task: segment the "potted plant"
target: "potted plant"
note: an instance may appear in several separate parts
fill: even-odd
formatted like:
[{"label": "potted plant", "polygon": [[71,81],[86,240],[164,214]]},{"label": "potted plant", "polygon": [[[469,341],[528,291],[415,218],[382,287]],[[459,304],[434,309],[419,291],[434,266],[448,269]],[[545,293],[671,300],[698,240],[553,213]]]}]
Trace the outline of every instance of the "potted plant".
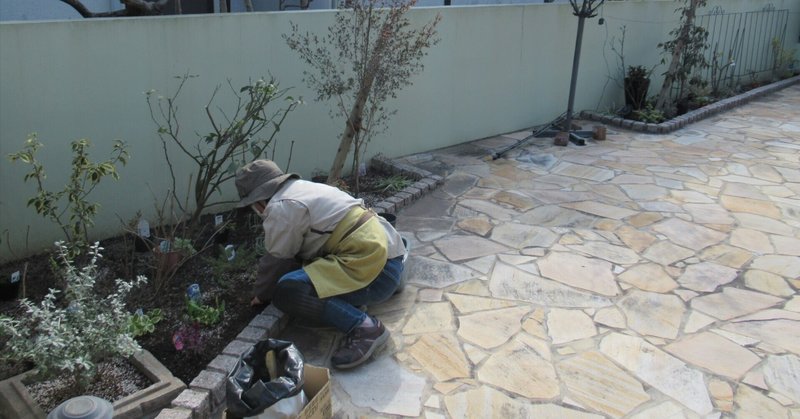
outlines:
[{"label": "potted plant", "polygon": [[59,242],[57,253],[63,269],[65,286],[63,291],[52,289],[38,306],[27,300],[20,301],[28,315],[23,318],[0,317],[0,333],[8,338],[5,349],[0,354],[5,362],[33,363],[33,370],[0,382],[0,411],[15,417],[44,417],[46,413],[27,389],[26,385],[58,377],[70,384],[75,394],[64,395],[65,399],[83,395],[97,376],[97,364],[112,359],[125,359],[149,378],[152,384],[137,392],[114,401],[115,417],[139,417],[146,416],[166,406],[186,386],[171,374],[134,340],[129,328],[130,314],[125,309],[125,300],[131,289],[147,281],[142,275],[131,281],[116,279],[116,290],[103,296],[95,292],[95,283],[98,277],[97,263],[102,249],[97,242],[89,248],[87,267],[78,267],[74,265],[70,250],[63,242]]},{"label": "potted plant", "polygon": [[626,106],[632,110],[638,110],[644,108],[650,84],[650,75],[652,71],[640,65],[636,66],[629,66],[624,81],[624,93]]}]

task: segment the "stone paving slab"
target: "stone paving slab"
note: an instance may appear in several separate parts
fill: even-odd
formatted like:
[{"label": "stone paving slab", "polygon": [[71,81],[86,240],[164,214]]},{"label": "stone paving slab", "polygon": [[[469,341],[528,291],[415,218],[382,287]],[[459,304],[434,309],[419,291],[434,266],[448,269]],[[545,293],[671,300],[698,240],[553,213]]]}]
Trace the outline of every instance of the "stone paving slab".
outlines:
[{"label": "stone paving slab", "polygon": [[[609,127],[607,141],[556,148],[549,139],[536,139],[496,160],[486,158],[491,152],[527,136],[522,131],[405,158],[403,162],[444,176],[443,187],[398,212],[397,228],[414,244],[406,273],[410,286],[387,302],[368,309],[388,325],[393,339],[366,364],[351,372],[331,371],[335,417],[517,418],[800,417],[800,124],[800,84],[669,133],[645,134]],[[296,337],[309,362],[323,366],[342,338],[332,330],[310,330],[289,326],[284,335]]]}]

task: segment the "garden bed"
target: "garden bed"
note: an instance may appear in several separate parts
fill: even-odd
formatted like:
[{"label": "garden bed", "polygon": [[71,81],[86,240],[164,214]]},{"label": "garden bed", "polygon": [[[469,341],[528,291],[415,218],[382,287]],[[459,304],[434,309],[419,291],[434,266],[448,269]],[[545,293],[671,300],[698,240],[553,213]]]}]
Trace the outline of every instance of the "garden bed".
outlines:
[{"label": "garden bed", "polygon": [[726,98],[687,112],[672,119],[659,123],[648,123],[624,118],[619,116],[606,114],[593,111],[581,111],[581,118],[632,130],[634,131],[657,134],[669,133],[682,128],[689,124],[706,118],[718,113],[746,103],[765,95],[785,88],[800,82],[800,74],[792,77],[752,89],[737,95]]},{"label": "garden bed", "polygon": [[[233,342],[244,333],[252,322],[264,317],[265,307],[250,307],[250,292],[254,279],[257,256],[253,249],[256,238],[261,236],[260,220],[246,209],[224,213],[225,220],[232,220],[235,228],[231,229],[226,240],[203,250],[186,262],[163,288],[155,291],[149,283],[133,291],[128,301],[128,310],[132,312],[140,308],[146,313],[156,308],[161,310],[164,319],[156,324],[153,332],[138,338],[141,345],[186,384],[192,383]],[[372,171],[361,179],[361,190],[366,191],[373,185],[383,185],[379,190],[361,193],[360,197],[378,212],[394,213],[440,183],[442,178],[411,167],[401,167],[381,156],[372,160]],[[102,241],[103,257],[99,264],[99,270],[102,274],[97,283],[100,293],[112,289],[115,278],[131,278],[137,274],[151,275],[155,262],[153,252],[136,252],[134,242],[129,235]],[[51,287],[59,287],[59,280],[51,269],[50,254],[42,254],[0,265],[0,275],[10,276],[12,272],[26,270],[25,297],[39,302]],[[187,289],[191,284],[199,284],[203,304],[214,305],[224,301],[225,307],[221,322],[213,326],[193,327],[187,315],[186,299]],[[249,263],[236,264],[236,268],[221,270],[225,244],[233,244],[237,250],[237,257],[251,258]],[[30,369],[31,365],[17,365],[5,363],[0,367],[0,379],[8,378]],[[22,309],[17,300],[0,302],[0,314],[23,317]],[[400,191],[385,187],[387,178],[401,174],[411,179],[410,184]],[[173,338],[175,331],[181,328],[196,332],[187,342],[185,338],[183,350],[177,350]],[[202,221],[213,223],[213,214]],[[388,183],[397,183],[395,178]]]}]

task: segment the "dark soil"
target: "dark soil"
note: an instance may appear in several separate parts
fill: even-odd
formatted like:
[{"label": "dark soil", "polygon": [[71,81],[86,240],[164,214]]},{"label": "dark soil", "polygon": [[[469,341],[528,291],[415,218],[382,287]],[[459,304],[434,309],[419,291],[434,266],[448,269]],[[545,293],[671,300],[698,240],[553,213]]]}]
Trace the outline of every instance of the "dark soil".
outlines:
[{"label": "dark soil", "polygon": [[[164,318],[155,327],[154,331],[137,339],[143,348],[147,349],[177,377],[189,384],[264,307],[250,307],[251,290],[258,253],[255,249],[256,239],[262,235],[259,219],[245,209],[222,214],[226,220],[232,221],[232,227],[226,234],[225,240],[215,244],[216,238],[211,236],[213,216],[208,216],[202,220],[208,231],[197,235],[201,239],[192,241],[199,252],[180,266],[173,277],[159,288],[154,280],[156,261],[152,251],[136,252],[132,235],[113,238],[101,242],[103,258],[98,263],[98,271],[103,273],[96,284],[98,295],[106,295],[113,289],[115,278],[131,279],[136,275],[143,274],[149,278],[148,284],[132,291],[127,308],[132,312],[140,308],[146,313],[153,309],[161,309]],[[43,254],[0,265],[0,278],[8,278],[14,272],[27,270],[23,287],[19,290],[18,297],[40,302],[50,288],[62,288],[62,283],[51,267],[50,254]],[[198,284],[201,291],[201,301],[210,306],[224,301],[225,307],[221,322],[213,326],[196,325],[187,315],[186,304],[187,287],[192,284]],[[369,207],[396,191],[390,188],[384,189],[381,180],[388,177],[378,173],[369,173],[360,179],[360,196]],[[3,362],[0,366],[0,380],[29,370],[33,365]],[[0,301],[0,314],[15,317],[25,317],[24,312],[16,299]],[[184,350],[177,350],[172,335],[179,329],[195,331],[193,338],[186,340]],[[237,252],[238,263],[230,264],[225,261],[223,248],[224,244],[233,244]],[[344,179],[344,186],[355,191],[354,179]],[[0,336],[0,354],[6,340]],[[375,185],[381,185],[381,190],[375,190]],[[76,395],[65,395],[62,400]]]}]

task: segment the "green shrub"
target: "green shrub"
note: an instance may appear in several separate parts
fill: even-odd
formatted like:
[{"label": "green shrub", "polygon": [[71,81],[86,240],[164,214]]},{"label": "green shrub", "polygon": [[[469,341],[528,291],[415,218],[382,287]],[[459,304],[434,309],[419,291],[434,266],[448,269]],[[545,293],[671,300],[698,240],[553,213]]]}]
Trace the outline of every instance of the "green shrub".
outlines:
[{"label": "green shrub", "polygon": [[4,359],[14,362],[33,362],[39,379],[46,379],[62,374],[70,374],[82,385],[87,384],[95,374],[97,362],[116,356],[129,356],[141,349],[128,330],[128,313],[125,308],[125,300],[132,288],[146,282],[146,278],[142,275],[131,281],[116,279],[116,290],[109,295],[101,296],[94,292],[94,285],[97,278],[97,263],[102,249],[97,242],[89,248],[90,261],[87,266],[81,268],[74,266],[68,247],[62,242],[57,242],[58,256],[64,272],[65,288],[62,301],[57,301],[61,292],[52,288],[39,306],[25,299],[20,301],[27,313],[26,318],[17,319],[0,315],[0,334],[9,336],[5,350],[0,354]]},{"label": "green shrub", "polygon": [[127,331],[134,337],[139,337],[151,333],[155,330],[155,325],[163,319],[163,315],[160,309],[153,309],[145,313],[139,311],[131,315],[128,319]]},{"label": "green shrub", "polygon": [[203,304],[191,299],[186,298],[187,312],[190,318],[196,322],[207,326],[211,326],[220,322],[225,308],[224,301],[220,303],[217,301],[216,307]]}]

